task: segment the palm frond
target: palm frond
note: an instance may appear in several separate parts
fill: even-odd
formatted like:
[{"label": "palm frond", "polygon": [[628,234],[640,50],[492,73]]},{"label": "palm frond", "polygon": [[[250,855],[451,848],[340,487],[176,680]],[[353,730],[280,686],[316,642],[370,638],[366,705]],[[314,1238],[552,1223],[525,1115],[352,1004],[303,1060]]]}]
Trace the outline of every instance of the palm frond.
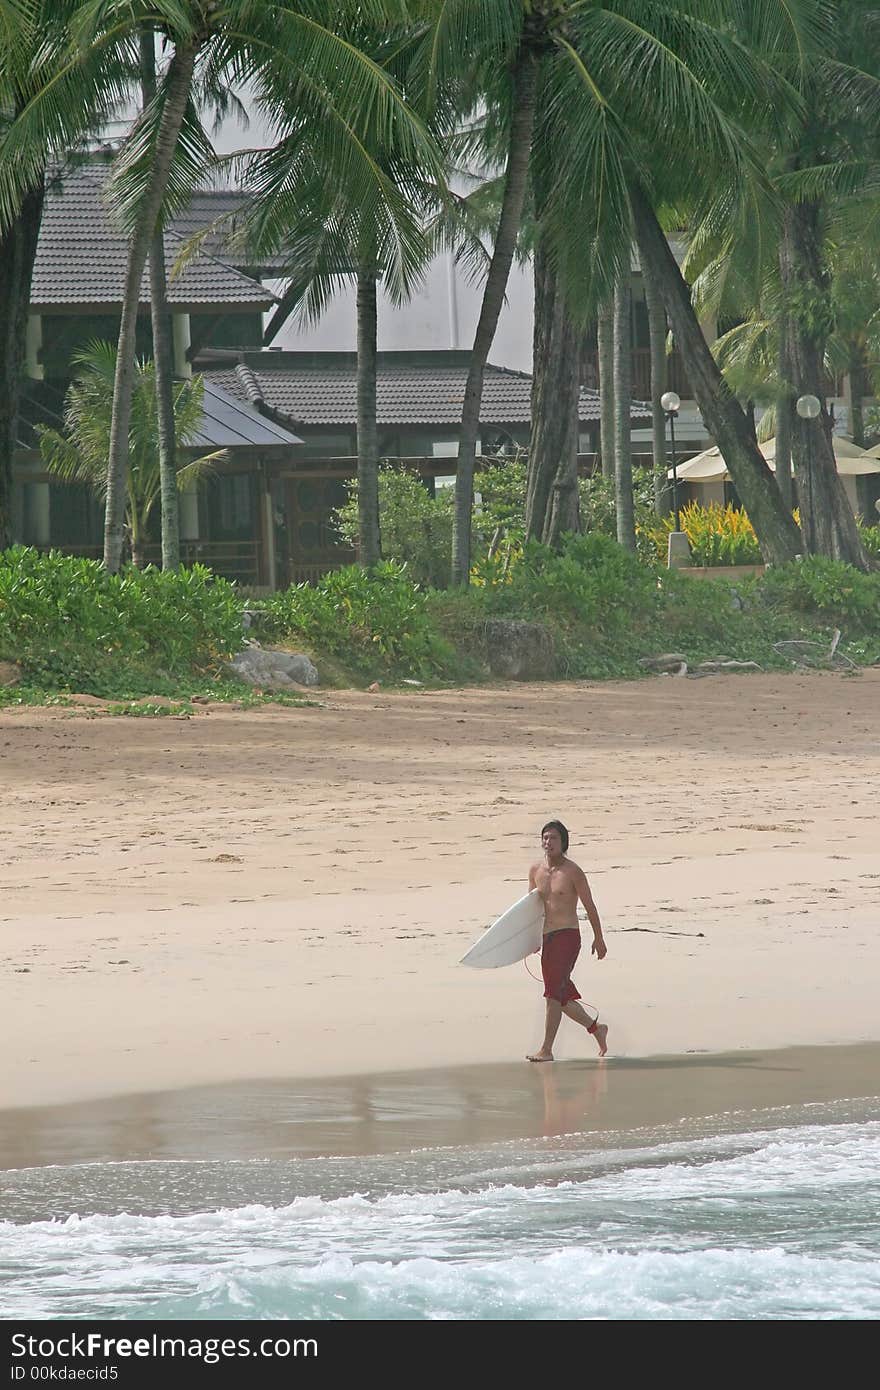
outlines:
[{"label": "palm frond", "polygon": [[[168,91],[166,73],[158,85],[156,96],[141,114],[114,162],[113,174],[105,188],[105,197],[112,214],[126,233],[130,234],[137,225],[143,204],[152,194],[155,177],[155,149]],[[160,226],[188,204],[196,190],[204,185],[215,156],[213,146],[203,127],[195,103],[191,98],[187,103],[171,161],[159,219]]]}]

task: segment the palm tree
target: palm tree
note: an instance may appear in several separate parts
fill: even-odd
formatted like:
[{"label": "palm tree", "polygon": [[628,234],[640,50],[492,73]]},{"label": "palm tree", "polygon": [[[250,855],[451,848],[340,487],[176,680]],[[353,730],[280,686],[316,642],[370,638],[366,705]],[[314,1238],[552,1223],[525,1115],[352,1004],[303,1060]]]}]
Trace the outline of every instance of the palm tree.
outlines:
[{"label": "palm tree", "polygon": [[615,510],[618,543],[634,553],[636,548],[634,517],[632,460],[631,450],[632,376],[631,292],[628,273],[619,277],[614,294],[614,363],[613,372],[615,411],[614,448]]},{"label": "palm tree", "polygon": [[[64,414],[64,432],[38,426],[41,453],[50,471],[63,482],[86,484],[102,500],[106,493],[106,462],[111,430],[112,389],[116,374],[116,350],[112,344],[96,341],[78,353],[74,361],[79,374],[67,392]],[[155,362],[136,362],[130,426],[124,522],[134,564],[141,568],[144,562],[144,547],[151,519],[161,496],[163,486],[161,448],[156,433],[158,378]],[[183,449],[196,438],[201,424],[204,382],[198,377],[174,386],[172,403],[176,437]],[[175,459],[174,482],[178,491],[192,490],[227,456],[222,449],[185,463]]]},{"label": "palm tree", "polygon": [[[880,284],[877,277],[876,184],[873,137],[863,131],[869,113],[880,105],[878,77],[846,63],[855,41],[845,22],[847,7],[841,7],[840,24],[828,38],[830,57],[818,54],[806,78],[806,110],[793,130],[778,132],[768,162],[769,196],[755,196],[745,225],[722,202],[710,209],[698,236],[701,244],[695,290],[701,301],[740,321],[714,348],[728,380],[745,393],[757,390],[772,407],[777,429],[777,480],[787,504],[791,506],[790,452],[796,457],[804,548],[866,567],[868,560],[834,463],[830,440],[831,421],[825,406],[829,376],[851,372],[851,433],[857,439],[870,340],[880,312]],[[793,408],[796,397],[814,394],[821,404],[817,421],[800,420]],[[860,35],[860,57],[867,49],[869,32]]]},{"label": "palm tree", "polygon": [[603,477],[611,481],[614,477],[614,432],[615,410],[614,385],[614,301],[613,294],[603,298],[599,306],[597,317],[597,341],[598,387],[600,399],[600,456]]},{"label": "palm tree", "polygon": [[641,262],[661,290],[676,345],[684,359],[686,370],[706,428],[718,444],[755,531],[764,559],[769,563],[784,563],[794,558],[801,548],[800,533],[778,490],[770,470],[757,445],[751,421],[728,386],[712,354],[695,313],[690,290],[674,258],[656,216],[642,189],[635,184],[631,193],[635,226]]},{"label": "palm tree", "polygon": [[0,236],[0,321],[2,325],[0,360],[0,551],[12,541],[11,497],[13,456],[17,445],[20,384],[24,371],[31,278],[35,259],[44,197],[44,183],[40,181],[22,197],[18,211],[10,226]]},{"label": "palm tree", "polygon": [[[655,0],[616,0],[615,4],[585,5],[576,0],[497,0],[492,6],[449,0],[428,33],[439,74],[466,51],[479,97],[488,107],[496,129],[506,131],[505,194],[475,337],[462,417],[458,462],[453,580],[467,582],[473,473],[483,374],[505,291],[534,151],[552,148],[561,170],[544,221],[556,229],[559,245],[576,236],[589,274],[594,311],[627,265],[633,230],[651,251],[645,225],[655,214],[649,176],[661,149],[676,148],[679,180],[703,192],[718,169],[741,170],[752,155],[742,127],[790,97],[785,84],[775,77],[771,64],[801,41],[801,31],[822,8],[822,0],[768,0],[763,5],[721,4],[719,0],[682,0],[674,5]],[[784,513],[772,476],[753,440],[747,445],[744,418],[732,396],[706,377],[713,361],[706,347],[700,388],[709,414],[734,444],[733,470],[754,503],[754,520],[768,559],[790,559],[800,546],[795,527]],[[675,263],[645,255],[672,321]],[[701,350],[689,334],[676,332],[679,347],[696,358]]]},{"label": "palm tree", "polygon": [[[306,322],[318,320],[341,285],[355,280],[357,317],[357,484],[360,564],[369,568],[381,558],[378,479],[377,374],[378,320],[377,295],[380,284],[397,304],[409,298],[437,243],[425,221],[439,216],[447,201],[441,155],[430,132],[412,110],[394,126],[383,120],[378,109],[363,112],[357,133],[356,155],[370,165],[370,183],[351,177],[352,152],[320,109],[303,113],[295,105],[295,86],[288,101],[278,84],[271,95],[279,139],[273,149],[238,158],[251,196],[251,207],[238,218],[239,236],[259,256],[271,255],[280,261],[278,274],[289,281],[265,333],[270,342],[291,313]],[[412,49],[412,32],[405,27],[376,29],[362,22],[343,31],[394,85],[394,90],[405,94]]]},{"label": "palm tree", "polygon": [[565,278],[554,265],[545,239],[539,236],[534,259],[535,297],[534,341],[534,369],[531,402],[531,429],[527,477],[525,525],[526,535],[556,548],[563,534],[579,529],[579,504],[577,462],[579,432],[580,350],[583,335],[567,304]]},{"label": "palm tree", "polygon": [[572,288],[576,278],[571,266],[563,264],[566,248],[558,246],[544,223],[548,195],[556,174],[551,157],[545,161],[532,161],[533,210],[531,236],[534,243],[534,291],[533,378],[531,400],[531,428],[528,461],[525,516],[525,535],[556,548],[564,534],[579,529],[578,455],[582,329]]},{"label": "palm tree", "polygon": [[80,61],[70,63],[68,22],[73,5],[67,0],[7,0],[0,10],[0,325],[0,549],[12,539],[10,504],[13,455],[16,447],[20,386],[24,373],[30,289],[42,217],[47,177],[60,175],[65,161],[123,96],[133,76],[125,54],[101,55],[85,52]]},{"label": "palm tree", "polygon": [[536,115],[539,69],[555,14],[569,8],[562,0],[499,0],[490,7],[464,3],[436,6],[436,15],[425,40],[433,59],[431,78],[441,89],[444,81],[457,80],[457,72],[470,64],[475,79],[469,93],[475,106],[489,94],[494,113],[507,131],[504,165],[504,191],[472,349],[463,402],[456,473],[452,573],[452,584],[467,585],[470,567],[473,482],[485,367],[499,318],[516,249],[526,196],[532,141]]},{"label": "palm tree", "polygon": [[795,396],[813,395],[821,403],[818,420],[804,419],[793,413],[792,445],[798,479],[804,541],[809,551],[828,555],[867,570],[872,566],[837,470],[832,447],[832,422],[826,406],[826,352],[833,329],[832,313],[833,297],[832,272],[823,251],[830,211],[826,199],[804,199],[785,208],[780,259],[782,282],[790,307],[784,319],[784,346]]},{"label": "palm tree", "polygon": [[666,348],[667,328],[662,299],[650,277],[642,275],[648,322],[650,353],[650,392],[652,419],[652,455],[654,494],[654,505],[657,515],[662,515],[666,509],[664,503],[668,491],[666,479],[666,418],[660,400],[667,388],[668,377]]},{"label": "palm tree", "polygon": [[377,179],[377,171],[357,139],[364,113],[403,139],[413,120],[390,78],[346,37],[355,21],[375,26],[398,21],[405,12],[404,0],[343,0],[333,5],[317,0],[266,1],[258,6],[251,0],[157,0],[143,16],[128,0],[84,0],[77,38],[95,49],[117,43],[147,18],[171,45],[171,55],[153,101],[137,122],[118,160],[113,192],[116,210],[129,236],[129,252],[119,337],[106,497],[104,560],[111,572],[118,568],[122,550],[125,465],[133,383],[135,332],[142,279],[156,227],[192,195],[213,155],[191,97],[198,73],[208,73],[216,86],[221,79],[252,84],[258,101],[281,115],[277,97],[296,100],[290,119],[298,112],[316,119],[321,113],[340,148],[349,149],[349,195],[368,197]]},{"label": "palm tree", "polygon": [[[162,569],[176,571],[180,565],[180,542],[174,404],[172,329],[167,294],[164,235],[160,227],[153,234],[149,257],[152,343],[156,390],[161,516]],[[156,96],[155,37],[152,29],[145,26],[139,33],[139,49],[142,107],[145,111]]]}]

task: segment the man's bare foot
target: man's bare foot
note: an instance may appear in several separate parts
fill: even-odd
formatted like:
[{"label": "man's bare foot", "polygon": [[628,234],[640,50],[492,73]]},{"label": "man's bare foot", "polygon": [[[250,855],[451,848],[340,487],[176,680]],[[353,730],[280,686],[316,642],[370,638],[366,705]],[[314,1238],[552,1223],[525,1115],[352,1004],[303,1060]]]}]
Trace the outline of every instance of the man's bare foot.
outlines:
[{"label": "man's bare foot", "polygon": [[598,1044],[600,1057],[604,1057],[607,1052],[607,1042],[608,1026],[606,1025],[597,1023],[592,1030],[594,1036]]},{"label": "man's bare foot", "polygon": [[542,1050],[534,1054],[527,1054],[527,1060],[534,1062],[551,1062],[555,1060],[552,1053]]}]

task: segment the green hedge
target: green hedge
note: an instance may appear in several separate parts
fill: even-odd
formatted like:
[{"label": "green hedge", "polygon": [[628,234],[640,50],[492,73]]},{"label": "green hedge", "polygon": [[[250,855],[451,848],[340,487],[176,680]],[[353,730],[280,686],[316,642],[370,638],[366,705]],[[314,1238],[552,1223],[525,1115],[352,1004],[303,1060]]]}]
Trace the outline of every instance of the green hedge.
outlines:
[{"label": "green hedge", "polygon": [[[772,649],[779,639],[805,639],[826,644],[835,626],[844,633],[840,649],[862,664],[880,659],[880,573],[865,574],[831,560],[809,558],[739,583],[697,580],[637,559],[604,535],[566,537],[559,552],[529,543],[506,573],[465,591],[437,592],[414,583],[406,566],[387,560],[368,572],[352,566],[329,575],[313,586],[301,585],[257,602],[259,638],[305,649],[341,681],[398,680],[460,682],[484,678],[482,631],[487,619],[498,616],[540,621],[553,632],[560,676],[590,678],[637,676],[641,657],[680,649],[691,663],[720,654],[786,670],[789,664]],[[81,691],[120,699],[147,693],[173,696],[216,681],[220,660],[234,654],[242,644],[242,601],[234,586],[199,566],[173,574],[129,568],[111,577],[97,562],[17,547],[0,555],[0,657],[20,663],[29,688],[39,691]]]},{"label": "green hedge", "polygon": [[568,536],[557,553],[535,543],[527,545],[502,582],[475,585],[464,591],[428,591],[413,583],[406,566],[386,561],[370,573],[351,567],[328,576],[314,587],[302,585],[264,601],[261,631],[270,639],[307,646],[319,662],[323,652],[356,676],[365,679],[412,677],[452,681],[486,677],[480,662],[485,620],[497,616],[539,621],[553,632],[560,676],[584,678],[631,677],[640,674],[639,659],[663,651],[680,650],[693,662],[721,655],[786,670],[791,664],[772,648],[781,639],[805,639],[827,644],[836,625],[845,632],[841,651],[850,651],[855,661],[871,661],[880,655],[880,575],[865,575],[838,563],[811,558],[738,584],[725,580],[696,580],[663,566],[646,564],[603,535]]},{"label": "green hedge", "polygon": [[385,560],[369,572],[352,565],[327,575],[313,585],[300,584],[261,602],[260,635],[277,640],[301,639],[314,653],[324,652],[338,659],[349,671],[364,675],[403,673],[417,677],[436,677],[456,669],[455,653],[433,627],[427,610],[427,593],[413,582],[405,565]]},{"label": "green hedge", "polygon": [[242,604],[233,586],[200,565],[174,573],[128,567],[117,575],[109,575],[98,562],[54,552],[45,554],[23,546],[0,553],[0,656],[19,662],[29,683],[46,688],[101,694],[136,692],[164,693],[158,686],[168,686],[235,653],[242,646]]}]

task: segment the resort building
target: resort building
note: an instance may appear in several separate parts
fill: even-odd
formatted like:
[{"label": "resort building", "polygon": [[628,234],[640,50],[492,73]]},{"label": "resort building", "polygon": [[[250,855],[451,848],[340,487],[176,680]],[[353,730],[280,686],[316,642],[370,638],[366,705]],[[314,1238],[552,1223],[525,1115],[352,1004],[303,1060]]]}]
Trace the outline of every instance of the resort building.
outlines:
[{"label": "resort building", "polygon": [[[335,533],[333,512],[346,498],[346,483],[356,475],[356,354],[344,351],[300,352],[263,348],[265,316],[277,310],[278,296],[269,285],[279,266],[251,264],[216,231],[209,231],[193,259],[182,258],[188,239],[237,207],[239,194],[204,193],[164,233],[176,377],[204,376],[203,418],[189,455],[225,450],[210,482],[180,500],[183,560],[201,560],[220,573],[266,589],[314,577],[354,558]],[[60,173],[48,192],[32,286],[26,379],[22,394],[13,499],[16,538],[25,543],[96,556],[102,553],[103,515],[99,501],[86,487],[59,482],[45,468],[35,427],[43,423],[59,429],[77,352],[96,340],[117,341],[127,255],[126,239],[111,221],[101,195],[108,165],[96,160]],[[429,487],[453,476],[468,357],[463,349],[381,351],[378,366],[378,416],[381,454],[416,471]],[[529,440],[531,377],[524,372],[490,364],[486,374],[479,447],[486,455],[511,452]],[[598,440],[599,396],[584,386],[579,405],[581,466],[594,467]],[[149,277],[144,275],[138,338],[141,356],[150,354]],[[649,422],[649,407],[634,400],[632,419],[635,428]],[[158,533],[145,557],[158,557]]]}]

